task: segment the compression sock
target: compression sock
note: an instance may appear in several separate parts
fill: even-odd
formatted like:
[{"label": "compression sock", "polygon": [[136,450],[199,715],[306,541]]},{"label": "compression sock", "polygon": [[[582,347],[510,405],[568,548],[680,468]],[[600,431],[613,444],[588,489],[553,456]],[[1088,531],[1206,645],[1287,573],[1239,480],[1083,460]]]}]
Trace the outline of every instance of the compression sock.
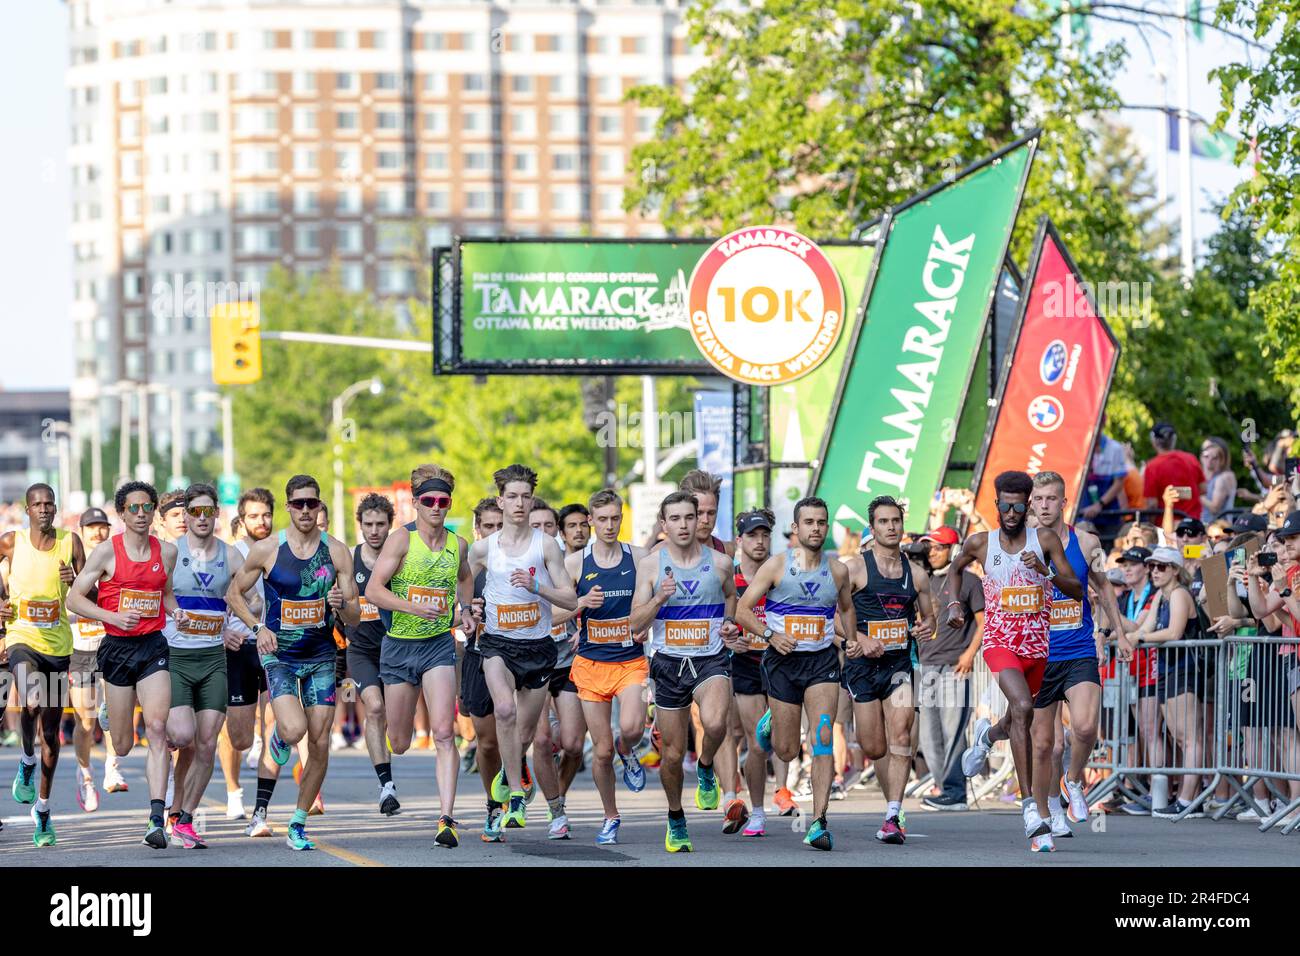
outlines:
[{"label": "compression sock", "polygon": [[887,807],[886,818],[897,817],[901,814],[901,801],[889,801]]},{"label": "compression sock", "polygon": [[392,779],[391,762],[386,762],[374,766],[380,785],[383,786],[392,783]]},{"label": "compression sock", "polygon": [[559,817],[564,815],[565,803],[564,795],[547,801],[548,807],[554,817]]},{"label": "compression sock", "polygon": [[261,810],[264,815],[268,808],[276,783],[276,778],[258,778],[257,792],[255,804],[255,813]]},{"label": "compression sock", "polygon": [[295,824],[305,826],[308,816],[308,812],[301,809],[295,809],[290,822],[290,826],[295,825]]}]

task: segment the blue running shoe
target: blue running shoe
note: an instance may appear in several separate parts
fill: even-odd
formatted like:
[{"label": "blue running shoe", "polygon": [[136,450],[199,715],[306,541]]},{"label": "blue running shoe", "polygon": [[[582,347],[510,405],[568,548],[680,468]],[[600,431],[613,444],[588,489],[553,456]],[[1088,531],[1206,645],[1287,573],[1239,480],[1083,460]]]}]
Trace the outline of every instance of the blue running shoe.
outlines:
[{"label": "blue running shoe", "polygon": [[804,838],[803,843],[820,850],[831,851],[833,844],[832,835],[821,819],[813,821]]},{"label": "blue running shoe", "polygon": [[641,792],[645,788],[647,780],[645,769],[641,765],[635,755],[619,755],[623,768],[623,779],[630,792]]},{"label": "blue running shoe", "polygon": [[620,818],[604,819],[602,827],[595,839],[596,845],[614,845],[618,843],[617,836],[620,825]]},{"label": "blue running shoe", "polygon": [[300,823],[290,823],[287,832],[286,843],[289,848],[296,851],[308,851],[317,849],[315,844],[307,838],[304,825]]},{"label": "blue running shoe", "polygon": [[765,753],[772,753],[771,737],[772,719],[771,711],[767,710],[757,724],[755,734],[755,740],[759,748]]},{"label": "blue running shoe", "polygon": [[680,819],[669,818],[665,838],[665,848],[669,853],[686,852],[693,852],[693,847],[687,831],[686,821],[684,817]]}]

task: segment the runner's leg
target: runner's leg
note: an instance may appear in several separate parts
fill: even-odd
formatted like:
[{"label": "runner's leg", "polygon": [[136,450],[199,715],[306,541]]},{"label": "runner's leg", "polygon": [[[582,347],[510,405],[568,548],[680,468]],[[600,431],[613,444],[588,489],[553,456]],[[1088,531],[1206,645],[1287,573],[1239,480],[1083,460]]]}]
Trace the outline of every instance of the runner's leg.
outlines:
[{"label": "runner's leg", "polygon": [[456,694],[455,666],[441,666],[432,668],[421,675],[423,692],[430,717],[431,730],[436,748],[436,773],[441,815],[452,817],[454,809],[459,763],[454,741],[454,717]]}]

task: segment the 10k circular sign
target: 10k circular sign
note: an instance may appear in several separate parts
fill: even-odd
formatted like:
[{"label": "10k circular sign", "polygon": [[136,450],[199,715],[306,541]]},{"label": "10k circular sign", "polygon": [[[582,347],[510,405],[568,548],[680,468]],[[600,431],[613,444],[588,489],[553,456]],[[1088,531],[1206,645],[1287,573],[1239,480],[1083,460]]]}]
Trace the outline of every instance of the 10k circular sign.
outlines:
[{"label": "10k circular sign", "polygon": [[815,243],[793,230],[775,225],[741,228],[716,241],[698,261],[691,275],[688,292],[691,333],[702,355],[721,373],[741,383],[769,386],[793,381],[816,369],[830,353],[844,328],[844,293],[837,271]]}]

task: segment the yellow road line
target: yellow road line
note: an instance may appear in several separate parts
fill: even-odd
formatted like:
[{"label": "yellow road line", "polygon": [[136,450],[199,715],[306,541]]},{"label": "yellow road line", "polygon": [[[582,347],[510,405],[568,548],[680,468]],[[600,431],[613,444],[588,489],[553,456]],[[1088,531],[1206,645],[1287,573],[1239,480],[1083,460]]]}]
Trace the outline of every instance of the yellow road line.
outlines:
[{"label": "yellow road line", "polygon": [[[316,838],[312,840],[317,848],[334,857],[356,866],[367,867],[387,867],[386,863],[349,851]],[[223,811],[227,808],[218,801],[210,798],[205,798],[203,802],[213,808]]]}]

